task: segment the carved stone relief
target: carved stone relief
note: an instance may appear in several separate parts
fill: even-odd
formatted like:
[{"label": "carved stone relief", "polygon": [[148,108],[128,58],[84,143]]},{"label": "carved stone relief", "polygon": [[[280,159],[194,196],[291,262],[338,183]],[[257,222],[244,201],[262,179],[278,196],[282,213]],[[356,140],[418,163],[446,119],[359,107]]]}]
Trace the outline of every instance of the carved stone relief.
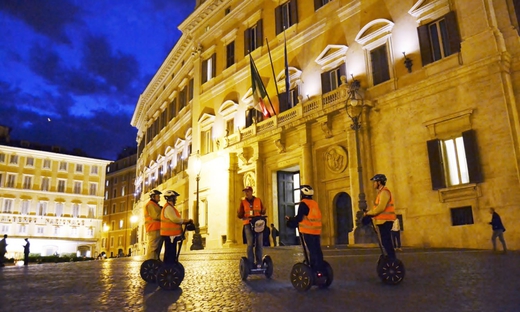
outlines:
[{"label": "carved stone relief", "polygon": [[343,172],[346,168],[348,163],[348,156],[346,150],[342,146],[336,145],[328,148],[325,154],[325,158],[327,167],[331,172],[335,173],[339,173]]}]

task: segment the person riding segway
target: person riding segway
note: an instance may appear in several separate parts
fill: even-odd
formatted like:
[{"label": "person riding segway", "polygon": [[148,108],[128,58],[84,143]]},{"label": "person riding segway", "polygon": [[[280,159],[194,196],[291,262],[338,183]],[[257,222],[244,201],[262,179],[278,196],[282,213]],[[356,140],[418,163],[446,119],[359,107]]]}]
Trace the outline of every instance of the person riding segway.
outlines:
[{"label": "person riding segway", "polygon": [[162,208],[159,204],[161,192],[157,190],[153,190],[149,193],[150,199],[144,208],[145,227],[147,239],[147,250],[146,259],[142,264],[140,270],[140,274],[143,280],[150,283],[155,282],[157,271],[162,264],[160,258],[160,254],[164,240],[160,234],[160,223],[161,225],[160,217]]},{"label": "person riding segway", "polygon": [[303,263],[297,263],[293,266],[290,277],[293,287],[299,291],[307,291],[311,286],[316,285],[322,288],[326,288],[330,286],[333,280],[333,271],[329,263],[324,260],[320,242],[320,238],[322,225],[321,212],[316,201],[312,199],[314,191],[310,185],[302,185],[300,189],[301,201],[298,208],[298,214],[293,217],[286,216],[286,225],[290,228],[298,228],[300,235],[300,241],[302,245],[304,253],[304,259]]}]

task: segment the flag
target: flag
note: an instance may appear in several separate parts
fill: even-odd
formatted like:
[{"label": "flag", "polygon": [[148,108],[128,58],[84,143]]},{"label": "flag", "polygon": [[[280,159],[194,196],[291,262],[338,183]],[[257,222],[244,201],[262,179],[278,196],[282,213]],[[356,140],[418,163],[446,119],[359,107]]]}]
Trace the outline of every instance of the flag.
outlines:
[{"label": "flag", "polygon": [[[290,83],[289,68],[288,61],[287,50],[285,34],[285,27],[284,30],[284,49],[285,69],[285,86],[287,101],[287,105],[290,105]],[[292,103],[293,105],[295,104],[293,103]]]},{"label": "flag", "polygon": [[266,117],[271,117],[270,113],[267,109],[263,100],[267,95],[267,93],[264,86],[260,76],[258,72],[251,56],[250,57],[251,76],[252,82],[252,90],[254,102],[254,108],[260,111]]}]

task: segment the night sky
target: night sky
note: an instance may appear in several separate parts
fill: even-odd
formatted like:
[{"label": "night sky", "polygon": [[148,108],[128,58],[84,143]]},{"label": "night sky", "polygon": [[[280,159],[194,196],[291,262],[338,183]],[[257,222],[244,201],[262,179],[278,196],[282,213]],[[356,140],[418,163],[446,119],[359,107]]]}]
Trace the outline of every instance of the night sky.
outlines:
[{"label": "night sky", "polygon": [[129,124],[140,95],[175,44],[181,34],[177,27],[194,9],[196,0],[0,0],[0,125],[11,127],[11,139],[28,141],[51,146],[60,146],[68,150],[79,148],[91,157],[112,160],[127,146],[135,147],[137,130]]}]

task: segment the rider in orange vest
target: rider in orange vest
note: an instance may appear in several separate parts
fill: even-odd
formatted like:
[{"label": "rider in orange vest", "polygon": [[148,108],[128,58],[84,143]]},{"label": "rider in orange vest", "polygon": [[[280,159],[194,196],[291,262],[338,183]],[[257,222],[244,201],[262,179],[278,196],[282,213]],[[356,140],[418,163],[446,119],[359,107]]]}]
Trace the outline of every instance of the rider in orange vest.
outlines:
[{"label": "rider in orange vest", "polygon": [[146,259],[152,259],[159,260],[159,256],[163,245],[163,240],[160,234],[160,216],[162,207],[159,204],[161,192],[157,190],[153,190],[149,193],[150,201],[146,205],[144,209],[145,228],[147,237]]},{"label": "rider in orange vest", "polygon": [[180,194],[172,190],[169,190],[164,193],[164,197],[167,202],[164,206],[161,213],[160,233],[164,240],[165,246],[164,263],[170,263],[174,259],[175,259],[177,242],[179,241],[182,234],[182,225],[194,222],[190,219],[183,219],[175,206],[176,202],[176,199]]},{"label": "rider in orange vest", "polygon": [[[257,267],[261,267],[262,263],[263,243],[263,234],[256,235],[256,242],[254,242],[254,234],[250,225],[250,217],[265,215],[266,211],[260,199],[252,195],[253,191],[252,187],[249,186],[243,189],[245,196],[241,201],[239,209],[237,214],[239,218],[243,220],[243,230],[245,234],[247,242],[247,255],[251,267],[253,267],[255,257],[256,261]],[[253,255],[253,245],[255,245],[255,251]]]},{"label": "rider in orange vest", "polygon": [[371,180],[375,189],[378,191],[374,205],[372,209],[366,213],[367,216],[371,216],[374,224],[378,226],[382,244],[388,255],[389,259],[394,259],[396,258],[391,236],[391,231],[393,224],[393,222],[396,218],[394,203],[393,197],[389,189],[385,186],[387,179],[384,174],[376,174]]},{"label": "rider in orange vest", "polygon": [[312,199],[314,192],[310,185],[301,185],[300,189],[301,201],[298,207],[298,214],[293,217],[286,216],[287,224],[288,227],[294,228],[298,227],[309,253],[311,267],[317,271],[323,271],[323,254],[320,242],[320,238],[322,227],[322,218],[321,211],[316,201]]}]

